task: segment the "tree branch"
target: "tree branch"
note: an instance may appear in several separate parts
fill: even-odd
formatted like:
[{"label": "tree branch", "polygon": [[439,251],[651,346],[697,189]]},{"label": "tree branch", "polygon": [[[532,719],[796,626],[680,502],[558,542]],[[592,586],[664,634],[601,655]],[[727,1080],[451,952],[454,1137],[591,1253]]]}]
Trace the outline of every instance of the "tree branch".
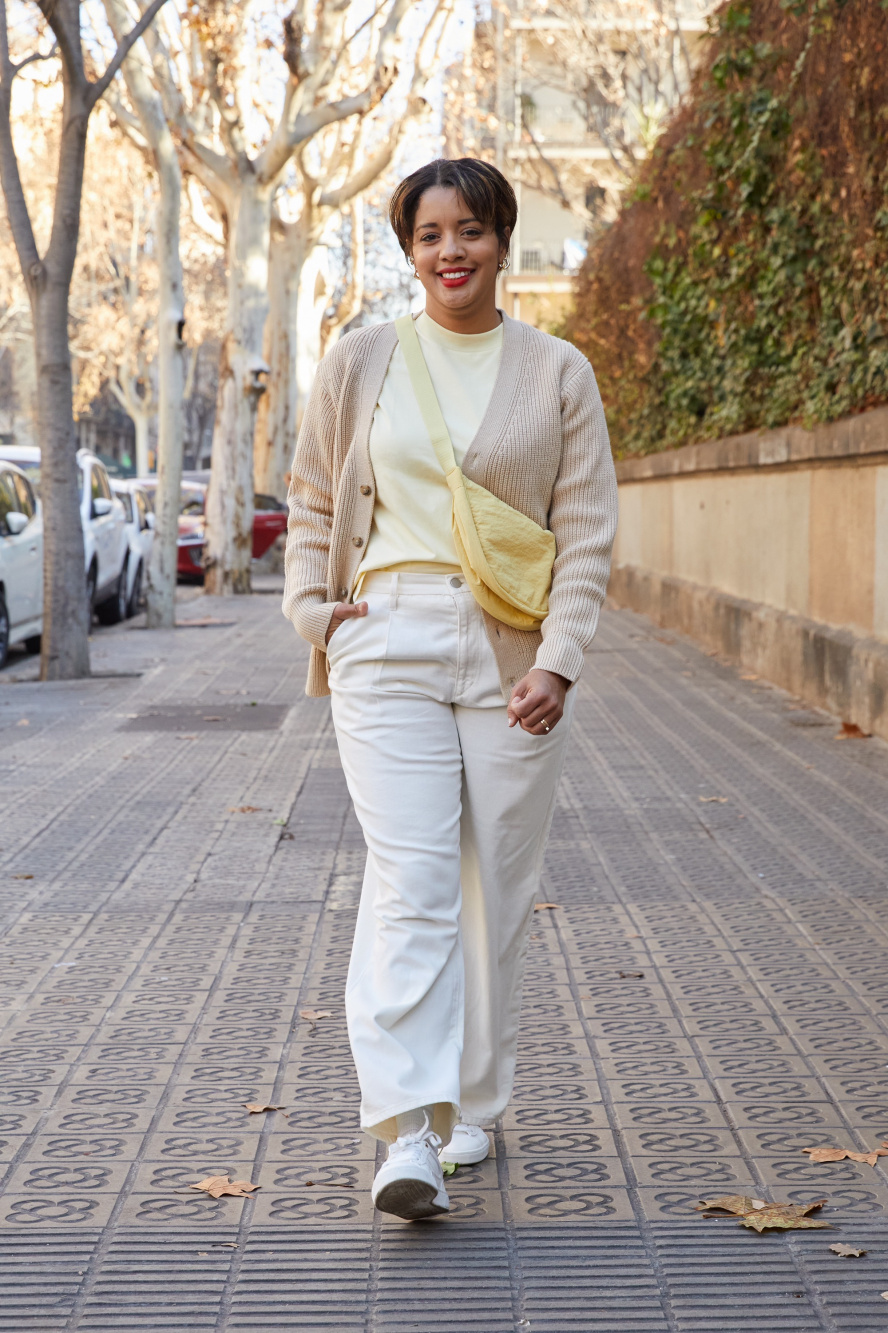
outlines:
[{"label": "tree branch", "polygon": [[58,43],[56,41],[48,53],[35,52],[25,58],[11,67],[13,78],[28,65],[34,62],[54,59],[59,53]]},{"label": "tree branch", "polygon": [[6,4],[6,0],[0,0],[0,180],[6,203],[7,214],[23,276],[30,289],[41,263],[21,179],[12,135],[11,114],[11,87],[15,69],[10,59]]},{"label": "tree branch", "polygon": [[128,53],[152,22],[166,0],[152,0],[138,22],[121,41],[104,74],[92,84],[88,94],[87,103],[89,110],[101,98],[120,68]]}]

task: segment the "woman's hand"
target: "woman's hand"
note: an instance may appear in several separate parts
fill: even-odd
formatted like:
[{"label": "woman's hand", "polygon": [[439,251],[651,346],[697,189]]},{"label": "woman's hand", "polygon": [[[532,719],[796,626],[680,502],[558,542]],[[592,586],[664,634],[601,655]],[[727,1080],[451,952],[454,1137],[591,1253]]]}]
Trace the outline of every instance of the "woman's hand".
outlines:
[{"label": "woman's hand", "polygon": [[566,678],[546,670],[534,668],[515,685],[507,710],[510,728],[520,723],[522,729],[534,735],[545,735],[553,729],[563,715],[565,697],[570,684]]},{"label": "woman's hand", "polygon": [[347,619],[366,616],[368,612],[368,602],[362,602],[354,604],[337,603],[328,626],[325,637],[325,642],[329,644],[331,637],[338,627]]}]

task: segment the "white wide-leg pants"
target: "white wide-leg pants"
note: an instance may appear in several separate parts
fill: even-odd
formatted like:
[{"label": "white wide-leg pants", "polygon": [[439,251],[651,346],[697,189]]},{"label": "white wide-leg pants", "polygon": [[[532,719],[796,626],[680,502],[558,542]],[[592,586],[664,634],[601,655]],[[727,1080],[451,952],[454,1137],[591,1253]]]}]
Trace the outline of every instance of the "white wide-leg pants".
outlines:
[{"label": "white wide-leg pants", "polygon": [[361,596],[369,605],[368,617],[348,619],[333,633],[328,650],[333,716],[344,772],[369,851],[346,990],[348,1030],[362,1093],[361,1124],[372,1136],[393,1141],[396,1115],[423,1106],[435,1106],[434,1127],[446,1143],[456,1119],[479,1124],[501,1115],[510,1097],[514,1075],[518,1017],[528,936],[576,692],[568,692],[564,717],[551,734],[539,737],[508,726],[496,663],[478,606],[461,577],[435,574],[374,574],[365,581]]}]

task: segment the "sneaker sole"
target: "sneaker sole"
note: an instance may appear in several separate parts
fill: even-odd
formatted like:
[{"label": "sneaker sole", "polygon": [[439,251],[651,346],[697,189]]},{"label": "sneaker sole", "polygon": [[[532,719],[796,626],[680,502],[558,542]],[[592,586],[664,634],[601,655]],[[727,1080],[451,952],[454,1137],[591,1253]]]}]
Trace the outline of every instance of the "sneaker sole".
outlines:
[{"label": "sneaker sole", "polygon": [[449,1204],[439,1204],[440,1193],[432,1184],[416,1179],[403,1178],[391,1182],[380,1190],[374,1202],[377,1210],[400,1217],[405,1220],[420,1220],[449,1212]]}]

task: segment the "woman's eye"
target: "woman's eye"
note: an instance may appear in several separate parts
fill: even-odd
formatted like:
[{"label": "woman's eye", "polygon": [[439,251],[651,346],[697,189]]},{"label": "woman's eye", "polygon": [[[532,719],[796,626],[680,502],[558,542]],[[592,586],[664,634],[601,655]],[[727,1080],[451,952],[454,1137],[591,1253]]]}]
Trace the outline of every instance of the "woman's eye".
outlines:
[{"label": "woman's eye", "polygon": [[424,235],[420,239],[424,242],[430,242],[434,241],[438,239],[437,235],[433,233],[428,234]]}]

